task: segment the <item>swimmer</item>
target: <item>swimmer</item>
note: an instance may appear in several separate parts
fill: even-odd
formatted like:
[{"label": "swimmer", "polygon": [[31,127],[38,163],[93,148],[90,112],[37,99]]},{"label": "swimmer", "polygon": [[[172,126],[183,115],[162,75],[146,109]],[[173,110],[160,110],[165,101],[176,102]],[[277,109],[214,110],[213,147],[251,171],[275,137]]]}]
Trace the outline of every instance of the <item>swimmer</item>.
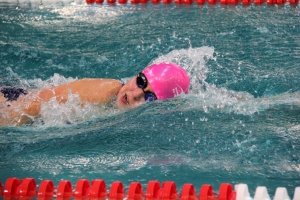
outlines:
[{"label": "swimmer", "polygon": [[36,90],[27,90],[22,88],[18,88],[5,86],[0,86],[0,126],[15,125],[19,126],[27,123],[31,123],[35,118],[39,116],[42,102],[47,102],[54,98],[60,103],[65,103],[68,99],[68,93],[77,94],[81,100],[82,104],[86,103],[99,104],[106,104],[116,97],[115,104],[120,109],[128,109],[136,107],[145,102],[150,102],[156,100],[163,100],[173,98],[182,93],[188,94],[190,81],[188,75],[185,70],[181,67],[172,63],[166,62],[154,64],[147,67],[131,79],[126,84],[122,84],[119,80],[111,79],[82,79],[62,85],[51,88]]}]

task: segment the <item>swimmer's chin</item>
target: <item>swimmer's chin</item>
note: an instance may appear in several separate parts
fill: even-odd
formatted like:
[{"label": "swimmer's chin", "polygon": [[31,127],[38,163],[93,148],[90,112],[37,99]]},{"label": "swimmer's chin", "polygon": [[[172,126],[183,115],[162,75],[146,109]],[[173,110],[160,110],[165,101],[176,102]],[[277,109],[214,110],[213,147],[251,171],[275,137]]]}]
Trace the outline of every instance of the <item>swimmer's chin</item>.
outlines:
[{"label": "swimmer's chin", "polygon": [[116,105],[118,109],[123,110],[129,110],[135,108],[133,107],[137,107],[138,106],[127,105],[122,102],[116,102]]}]

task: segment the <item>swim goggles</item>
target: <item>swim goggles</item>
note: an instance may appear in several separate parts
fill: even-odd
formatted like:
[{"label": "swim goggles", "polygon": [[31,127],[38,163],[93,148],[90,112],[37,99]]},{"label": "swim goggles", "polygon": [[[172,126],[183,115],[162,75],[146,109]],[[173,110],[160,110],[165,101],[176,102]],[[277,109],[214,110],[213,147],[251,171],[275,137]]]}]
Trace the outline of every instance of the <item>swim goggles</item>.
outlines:
[{"label": "swim goggles", "polygon": [[145,101],[153,101],[157,99],[156,95],[152,92],[146,91],[143,90],[147,87],[148,82],[146,76],[141,72],[139,73],[138,73],[136,81],[137,86],[142,89],[145,95],[145,97],[144,95]]}]

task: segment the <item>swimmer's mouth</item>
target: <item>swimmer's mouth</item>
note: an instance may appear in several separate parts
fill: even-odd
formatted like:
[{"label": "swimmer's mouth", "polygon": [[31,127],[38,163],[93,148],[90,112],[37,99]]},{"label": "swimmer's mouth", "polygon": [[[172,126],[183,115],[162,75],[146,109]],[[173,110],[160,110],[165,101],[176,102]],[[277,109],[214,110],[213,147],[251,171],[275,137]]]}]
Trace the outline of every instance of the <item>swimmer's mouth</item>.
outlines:
[{"label": "swimmer's mouth", "polygon": [[127,95],[126,93],[123,97],[122,101],[124,102],[122,103],[129,104],[127,96]]},{"label": "swimmer's mouth", "polygon": [[125,94],[125,99],[127,103],[128,104],[129,104],[127,96],[127,94]]}]

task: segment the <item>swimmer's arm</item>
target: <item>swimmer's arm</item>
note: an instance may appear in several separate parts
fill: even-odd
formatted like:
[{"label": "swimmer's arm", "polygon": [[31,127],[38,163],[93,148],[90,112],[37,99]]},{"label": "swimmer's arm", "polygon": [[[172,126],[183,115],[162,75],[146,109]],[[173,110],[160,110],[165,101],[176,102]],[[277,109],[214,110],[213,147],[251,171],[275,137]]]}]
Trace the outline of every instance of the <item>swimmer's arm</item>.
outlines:
[{"label": "swimmer's arm", "polygon": [[61,103],[65,103],[67,101],[69,92],[73,94],[78,94],[83,104],[84,103],[93,103],[97,104],[106,103],[115,95],[117,94],[122,86],[121,82],[117,80],[111,79],[84,79],[76,81],[70,83],[55,87],[56,88],[42,90],[39,94],[39,96],[43,101],[47,101],[56,96],[56,100]]},{"label": "swimmer's arm", "polygon": [[23,97],[25,98],[20,98],[17,102],[13,102],[14,106],[20,106],[22,111],[12,111],[10,116],[20,116],[17,125],[21,125],[29,121],[30,121],[30,117],[34,117],[38,116],[40,114],[41,104],[48,101],[52,98],[55,97],[58,102],[63,103],[67,102],[69,91],[73,94],[78,94],[82,102],[82,103],[86,103],[103,104],[109,102],[110,99],[117,94],[122,86],[122,84],[120,81],[112,79],[84,79],[72,82],[52,88],[34,92]]}]

